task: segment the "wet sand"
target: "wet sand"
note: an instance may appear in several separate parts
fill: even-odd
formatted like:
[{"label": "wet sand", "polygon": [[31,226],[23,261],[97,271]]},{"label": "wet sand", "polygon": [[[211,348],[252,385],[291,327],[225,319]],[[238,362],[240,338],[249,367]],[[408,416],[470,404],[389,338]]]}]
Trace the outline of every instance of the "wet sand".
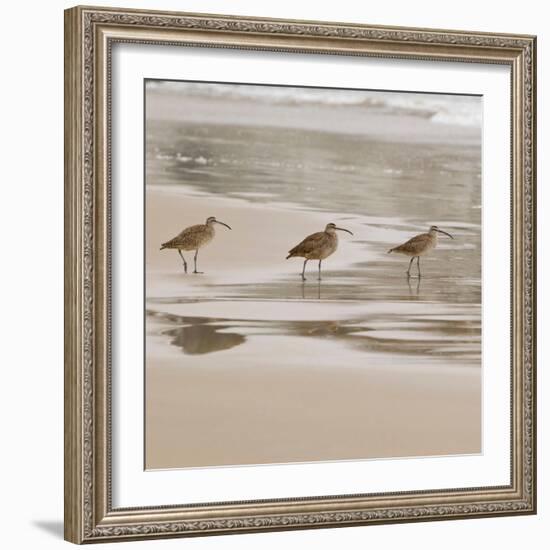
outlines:
[{"label": "wet sand", "polygon": [[[147,191],[146,222],[147,232],[146,245],[147,295],[156,297],[184,292],[188,294],[209,295],[207,288],[213,284],[217,287],[234,284],[259,283],[286,276],[292,276],[296,283],[296,271],[301,269],[301,259],[284,261],[288,250],[305,236],[316,231],[323,230],[328,221],[339,222],[343,215],[308,212],[280,204],[276,207],[265,205],[252,205],[245,200],[231,199],[194,192],[186,187],[153,189]],[[159,250],[159,244],[178,234],[183,227],[197,223],[202,223],[212,214],[232,227],[231,231],[219,225],[215,227],[216,237],[210,244],[199,252],[199,269],[205,273],[198,277],[184,277],[181,261],[176,251]],[[345,253],[332,256],[326,264],[331,269],[343,269],[348,264]],[[342,220],[352,231],[359,228],[358,224],[348,220]],[[340,250],[345,251],[349,245],[344,235],[340,240]],[[188,265],[192,266],[193,252],[187,252]],[[310,268],[316,264],[311,261]]]},{"label": "wet sand", "polygon": [[[462,259],[479,241],[477,230],[466,223],[447,227],[459,238],[454,242],[442,241],[433,255],[424,261],[425,276],[420,280],[405,278],[406,259],[385,254],[389,245],[400,242],[412,233],[410,221],[363,215],[313,211],[294,206],[223,197],[178,186],[172,189],[148,186],[146,205],[146,317],[146,465],[147,469],[477,453],[481,452],[481,401],[479,268],[464,272]],[[299,278],[301,259],[284,261],[287,250],[308,234],[321,229],[331,220],[355,232],[353,237],[341,234],[339,250],[324,263],[324,281],[316,282],[315,262],[310,262],[310,278],[304,285]],[[199,267],[205,275],[185,275],[176,251],[158,251],[159,244],[189,224],[201,223],[211,214],[234,227],[230,232],[219,226],[215,240],[199,253]]]},{"label": "wet sand", "polygon": [[[187,466],[209,466],[295,462],[476,453],[480,452],[479,407],[479,373],[477,369],[446,368],[439,362],[422,362],[417,368],[401,367],[381,361],[379,357],[339,350],[321,340],[305,344],[301,338],[274,339],[257,337],[254,349],[236,348],[221,362],[212,354],[193,358],[193,364],[183,369],[178,357],[165,358],[148,370],[147,468],[179,468]],[[275,343],[282,354],[308,354],[313,364],[306,366],[292,359],[284,364],[267,351]]]}]

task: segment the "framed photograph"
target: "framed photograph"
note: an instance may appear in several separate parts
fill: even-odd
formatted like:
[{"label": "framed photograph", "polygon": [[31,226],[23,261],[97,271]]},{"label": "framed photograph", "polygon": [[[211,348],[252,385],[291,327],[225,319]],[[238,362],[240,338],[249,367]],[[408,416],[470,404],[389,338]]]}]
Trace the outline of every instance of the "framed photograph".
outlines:
[{"label": "framed photograph", "polygon": [[536,38],[527,36],[99,8],[77,7],[65,11],[65,538],[76,543],[527,514],[536,512],[535,373],[535,106]]}]

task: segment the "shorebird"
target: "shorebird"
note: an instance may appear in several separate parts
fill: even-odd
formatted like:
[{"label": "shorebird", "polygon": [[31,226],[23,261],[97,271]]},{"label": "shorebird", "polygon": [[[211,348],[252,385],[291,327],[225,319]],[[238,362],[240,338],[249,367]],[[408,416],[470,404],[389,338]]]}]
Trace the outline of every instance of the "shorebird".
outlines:
[{"label": "shorebird", "polygon": [[324,231],[315,233],[308,236],[299,244],[290,250],[286,259],[293,257],[301,257],[305,258],[301,275],[303,281],[306,281],[305,274],[306,265],[309,260],[319,260],[318,269],[318,279],[321,280],[321,262],[336,251],[338,244],[338,238],[335,230],[344,231],[352,235],[354,234],[351,231],[338,227],[333,223],[328,223]]},{"label": "shorebird", "polygon": [[215,234],[214,224],[217,223],[231,229],[229,225],[217,220],[214,216],[209,216],[204,224],[200,224],[191,226],[184,229],[174,238],[162,244],[160,250],[167,249],[177,249],[180,256],[183,262],[185,273],[187,273],[187,264],[182,252],[194,250],[194,269],[193,273],[197,274],[202,272],[197,271],[197,262],[198,250],[210,242],[214,238]]},{"label": "shorebird", "polygon": [[406,273],[410,278],[410,270],[415,257],[417,260],[418,276],[421,277],[419,258],[430,252],[437,244],[437,233],[442,233],[453,239],[452,235],[440,229],[436,226],[432,225],[427,233],[418,234],[399,246],[389,249],[388,253],[394,252],[411,257],[411,259]]}]

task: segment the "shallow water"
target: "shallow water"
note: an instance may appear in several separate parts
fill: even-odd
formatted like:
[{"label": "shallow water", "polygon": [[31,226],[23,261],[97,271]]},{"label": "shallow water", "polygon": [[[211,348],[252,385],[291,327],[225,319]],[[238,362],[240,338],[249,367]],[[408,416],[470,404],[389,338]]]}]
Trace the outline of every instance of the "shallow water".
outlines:
[{"label": "shallow water", "polygon": [[147,185],[190,185],[207,192],[228,197],[240,197],[255,202],[283,202],[313,209],[406,221],[423,229],[433,223],[448,227],[471,225],[479,230],[481,197],[480,192],[481,150],[479,145],[420,144],[377,141],[361,136],[290,129],[259,127],[241,127],[162,121],[148,122],[147,157]]},{"label": "shallow water", "polygon": [[[393,302],[396,316],[400,316],[400,303],[407,302],[425,303],[425,313],[429,313],[432,304],[446,304],[450,316],[461,305],[470,303],[477,314],[477,327],[479,344],[481,287],[480,283],[481,267],[480,150],[472,146],[453,147],[446,145],[371,143],[356,136],[267,128],[243,128],[159,122],[149,124],[147,147],[147,180],[151,186],[184,184],[210,194],[236,197],[255,203],[290,203],[295,208],[343,213],[364,226],[364,239],[353,239],[359,250],[358,256],[346,271],[327,271],[326,281],[316,282],[316,262],[309,262],[310,278],[305,284],[293,279],[282,279],[275,274],[271,280],[256,281],[253,286],[236,282],[203,286],[204,294],[222,299],[263,300],[376,300]],[[421,260],[422,278],[404,276],[409,258],[386,255],[388,248],[427,228],[434,222],[455,236],[454,242],[441,236],[436,259]],[[361,246],[369,251],[361,261]],[[408,320],[413,327],[418,319],[414,317]],[[302,262],[294,260],[298,272]],[[407,329],[401,318],[401,328]],[[327,261],[324,269],[331,270]]]}]

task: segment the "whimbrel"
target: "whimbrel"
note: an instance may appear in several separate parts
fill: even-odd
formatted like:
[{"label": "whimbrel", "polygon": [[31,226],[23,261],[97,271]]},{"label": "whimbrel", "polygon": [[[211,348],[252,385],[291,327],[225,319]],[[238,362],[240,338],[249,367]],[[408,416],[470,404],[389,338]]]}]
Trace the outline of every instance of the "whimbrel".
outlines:
[{"label": "whimbrel", "polygon": [[421,277],[419,258],[426,254],[436,247],[437,243],[437,233],[442,233],[453,239],[452,235],[440,229],[436,226],[432,225],[427,233],[418,234],[402,244],[389,250],[388,253],[394,252],[411,257],[411,259],[407,270],[407,274],[410,278],[410,270],[415,257],[417,260],[418,276]]},{"label": "whimbrel", "polygon": [[229,225],[217,220],[214,216],[209,216],[204,224],[194,225],[184,229],[174,238],[162,244],[160,250],[167,249],[177,249],[180,256],[183,261],[185,273],[187,273],[187,264],[182,252],[194,250],[194,269],[193,273],[202,273],[197,270],[197,262],[198,250],[210,242],[214,238],[215,234],[214,224],[217,223],[231,229]]},{"label": "whimbrel", "polygon": [[304,282],[306,280],[305,275],[306,264],[310,260],[319,260],[318,269],[318,279],[321,280],[321,262],[336,251],[338,244],[338,238],[335,230],[344,231],[352,235],[354,234],[346,229],[338,227],[333,223],[328,223],[324,231],[315,233],[308,236],[299,244],[290,250],[286,259],[293,257],[301,257],[305,258],[301,275]]}]

